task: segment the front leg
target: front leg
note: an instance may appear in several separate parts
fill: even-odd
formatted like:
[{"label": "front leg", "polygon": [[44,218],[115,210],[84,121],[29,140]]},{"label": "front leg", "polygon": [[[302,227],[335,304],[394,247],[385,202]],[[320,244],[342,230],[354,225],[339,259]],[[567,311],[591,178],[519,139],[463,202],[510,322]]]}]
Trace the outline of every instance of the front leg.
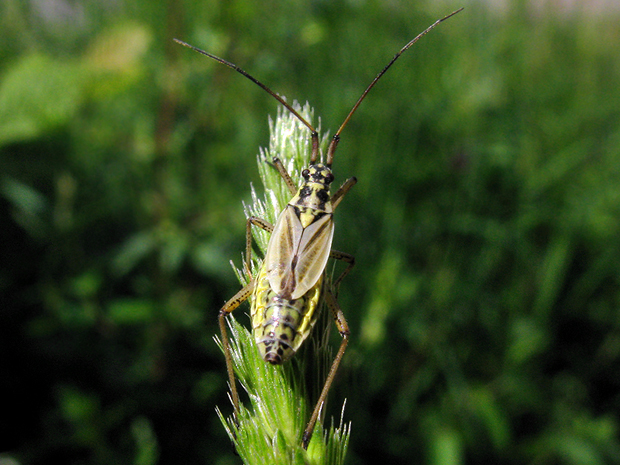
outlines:
[{"label": "front leg", "polygon": [[345,181],[341,187],[334,193],[331,199],[332,205],[334,211],[344,196],[357,182],[357,177],[351,177]]},{"label": "front leg", "polygon": [[274,156],[273,161],[274,165],[285,182],[291,194],[291,195],[295,195],[297,191],[297,187],[290,176],[288,172],[279,158],[275,157]]}]

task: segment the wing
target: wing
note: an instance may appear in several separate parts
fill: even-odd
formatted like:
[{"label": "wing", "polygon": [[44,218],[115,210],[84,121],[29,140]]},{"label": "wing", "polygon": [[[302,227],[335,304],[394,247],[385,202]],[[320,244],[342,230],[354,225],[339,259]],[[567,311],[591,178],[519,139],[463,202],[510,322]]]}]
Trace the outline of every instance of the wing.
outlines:
[{"label": "wing", "polygon": [[278,295],[286,294],[287,299],[295,285],[295,278],[293,272],[293,261],[303,232],[303,228],[293,208],[288,204],[280,215],[277,220],[268,245],[264,261],[267,277],[271,287]]},{"label": "wing", "polygon": [[266,273],[271,287],[278,295],[290,299],[297,299],[307,293],[310,288],[316,284],[324,269],[329,256],[333,234],[333,225],[332,214],[325,214],[313,222],[304,229],[292,205],[287,205],[276,222],[267,250],[265,258]]},{"label": "wing", "polygon": [[326,266],[330,253],[334,230],[333,215],[326,213],[304,229],[299,245],[297,254],[298,258],[295,270],[297,277],[297,285],[291,298],[296,299],[301,297],[308,292],[308,290],[314,286],[321,276]]}]

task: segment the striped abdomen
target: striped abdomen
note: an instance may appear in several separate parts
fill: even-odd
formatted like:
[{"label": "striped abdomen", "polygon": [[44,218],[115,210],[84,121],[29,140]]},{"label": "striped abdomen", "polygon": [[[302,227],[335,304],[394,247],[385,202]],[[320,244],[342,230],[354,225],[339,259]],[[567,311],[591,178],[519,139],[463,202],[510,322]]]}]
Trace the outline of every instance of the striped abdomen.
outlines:
[{"label": "striped abdomen", "polygon": [[316,321],[318,313],[316,309],[320,295],[322,283],[322,276],[314,286],[303,296],[295,300],[286,299],[276,293],[271,288],[263,265],[258,275],[253,295],[251,314],[253,333],[261,355],[265,361],[274,364],[279,364],[291,358],[310,333]]}]

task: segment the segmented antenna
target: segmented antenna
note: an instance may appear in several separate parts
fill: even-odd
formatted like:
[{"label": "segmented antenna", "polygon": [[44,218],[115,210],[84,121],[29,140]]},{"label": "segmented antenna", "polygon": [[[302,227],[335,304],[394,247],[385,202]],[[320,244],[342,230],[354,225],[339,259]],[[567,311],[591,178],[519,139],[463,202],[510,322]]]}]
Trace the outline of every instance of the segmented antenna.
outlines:
[{"label": "segmented antenna", "polygon": [[207,52],[178,39],[174,38],[173,40],[178,43],[212,59],[233,69],[241,74],[262,88],[279,102],[296,117],[307,127],[310,129],[312,141],[312,153],[311,158],[313,164],[318,156],[319,146],[318,133],[311,124],[280,96],[265,85],[238,66],[221,58]]},{"label": "segmented antenna", "polygon": [[334,135],[328,149],[326,166],[331,167],[336,148],[340,139],[340,134],[349,121],[352,116],[370,91],[378,81],[387,71],[402,54],[421,38],[442,22],[462,11],[465,8],[460,8],[435,22],[409,42],[406,44],[378,74],[362,94],[345,119],[338,130]]},{"label": "segmented antenna", "polygon": [[[464,8],[460,8],[435,22],[405,45],[379,73],[362,94],[349,113],[333,137],[331,142],[328,148],[326,165],[331,168],[335,152],[340,139],[340,134],[369,92],[379,80],[402,54],[421,38],[442,22],[459,13]],[[310,123],[304,118],[289,104],[282,97],[238,66],[234,64],[198,48],[178,39],[175,38],[174,41],[235,70],[262,88],[279,102],[296,117],[311,131],[312,145],[312,151],[310,163],[315,164],[318,158],[319,146],[318,133]]]}]

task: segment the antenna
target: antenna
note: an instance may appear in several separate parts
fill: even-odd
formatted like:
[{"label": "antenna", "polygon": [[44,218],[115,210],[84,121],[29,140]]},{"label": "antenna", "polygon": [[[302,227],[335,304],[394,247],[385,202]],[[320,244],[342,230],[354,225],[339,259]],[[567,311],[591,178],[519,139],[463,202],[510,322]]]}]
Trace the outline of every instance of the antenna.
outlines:
[{"label": "antenna", "polygon": [[465,8],[461,8],[438,20],[405,45],[378,74],[362,94],[345,119],[338,130],[334,135],[328,149],[327,156],[327,166],[331,168],[335,151],[340,139],[340,134],[349,121],[352,116],[370,91],[378,81],[387,71],[401,55],[422,37],[428,33],[440,23],[455,15]]},{"label": "antenna", "polygon": [[[315,164],[318,157],[319,148],[318,133],[310,123],[304,118],[282,97],[238,66],[234,64],[198,48],[178,39],[175,38],[174,41],[235,70],[262,88],[279,102],[305,125],[311,130],[312,146],[312,151],[310,163]],[[379,73],[362,94],[351,110],[338,130],[334,135],[327,151],[327,160],[326,165],[331,168],[333,161],[335,151],[340,139],[340,134],[369,92],[379,80],[402,54],[421,38],[442,22],[459,13],[464,8],[461,8],[438,20],[405,45]]]},{"label": "antenna", "polygon": [[318,156],[319,146],[318,137],[318,133],[310,123],[304,118],[283,98],[273,91],[268,87],[238,66],[221,58],[207,52],[178,39],[174,38],[173,40],[177,43],[193,50],[235,70],[262,88],[279,102],[304,124],[304,125],[310,129],[312,140],[312,149],[311,162],[315,163]]}]

